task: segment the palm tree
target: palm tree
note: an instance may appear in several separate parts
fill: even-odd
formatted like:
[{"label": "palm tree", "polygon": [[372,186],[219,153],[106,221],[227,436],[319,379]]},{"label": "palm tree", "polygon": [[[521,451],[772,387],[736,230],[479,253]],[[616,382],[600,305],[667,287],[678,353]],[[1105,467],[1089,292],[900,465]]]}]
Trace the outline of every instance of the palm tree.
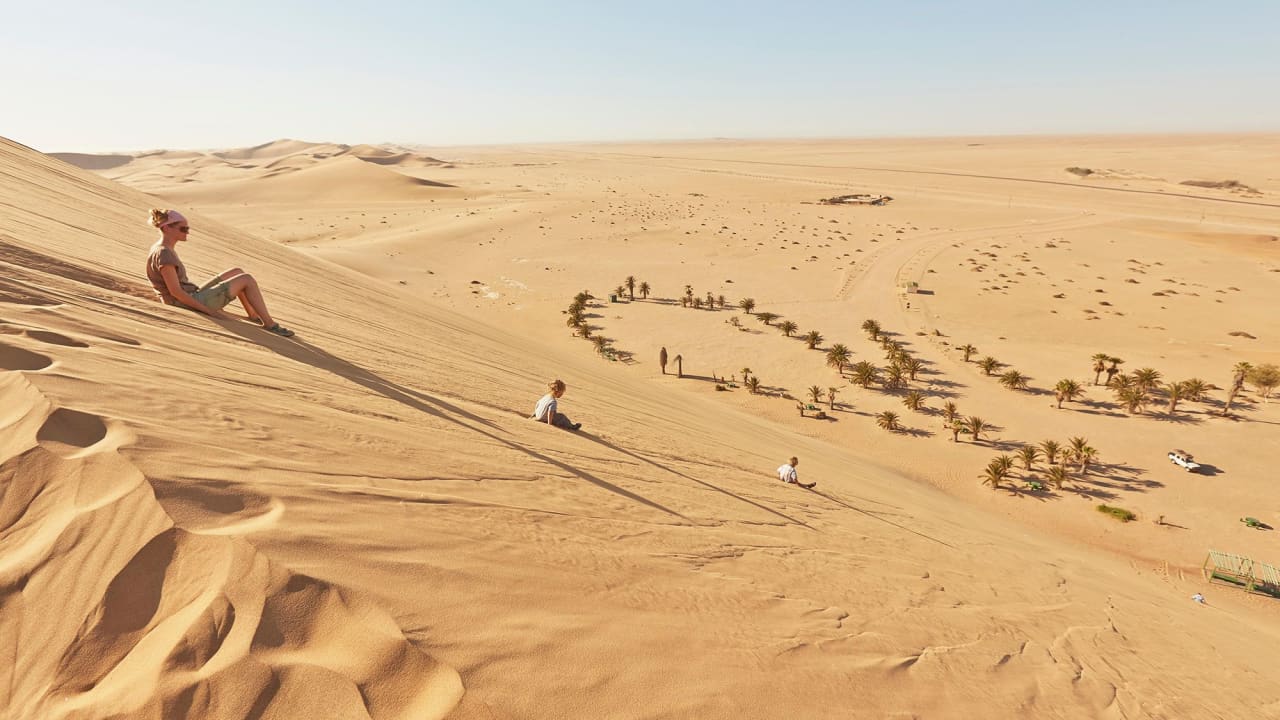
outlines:
[{"label": "palm tree", "polygon": [[1135,385],[1128,385],[1116,389],[1116,397],[1125,407],[1129,414],[1141,413],[1149,397],[1145,390]]},{"label": "palm tree", "polygon": [[591,327],[585,321],[578,326],[578,331],[581,337],[585,339],[591,339]]},{"label": "palm tree", "polygon": [[1092,368],[1095,373],[1094,385],[1098,385],[1101,373],[1105,371],[1107,367],[1107,363],[1111,357],[1105,353],[1097,353],[1092,356],[1093,364]]},{"label": "palm tree", "polygon": [[711,291],[708,291],[705,298],[705,304],[708,309],[711,310],[715,309],[715,297]]},{"label": "palm tree", "polygon": [[1000,383],[1007,388],[1013,390],[1026,390],[1028,386],[1028,378],[1016,370],[1011,369],[1002,374],[1000,378]]},{"label": "palm tree", "polygon": [[1084,394],[1084,390],[1076,381],[1069,379],[1062,379],[1055,385],[1055,393],[1057,401],[1057,406],[1060,410],[1064,401],[1073,401]]},{"label": "palm tree", "polygon": [[990,356],[985,356],[979,363],[979,365],[986,375],[989,376],[1000,367],[999,361]]},{"label": "palm tree", "polygon": [[593,299],[589,292],[584,290],[575,295],[573,300],[574,304],[580,305],[585,307],[589,300]]},{"label": "palm tree", "polygon": [[1270,362],[1251,368],[1247,373],[1247,379],[1254,387],[1264,401],[1268,402],[1269,398],[1276,387],[1280,385],[1280,368]]},{"label": "palm tree", "polygon": [[868,361],[860,361],[851,367],[854,382],[864,388],[868,388],[872,383],[876,382],[878,374],[878,368]]},{"label": "palm tree", "polygon": [[741,369],[742,374],[744,383],[745,383],[746,379],[750,376],[752,371],[749,367],[745,367]]},{"label": "palm tree", "polygon": [[817,330],[811,330],[805,335],[804,339],[808,348],[811,349],[815,349],[818,344],[823,341],[823,337]]},{"label": "palm tree", "polygon": [[1075,461],[1079,463],[1079,472],[1082,476],[1087,474],[1088,467],[1097,457],[1097,452],[1094,448],[1086,446],[1074,456]]},{"label": "palm tree", "polygon": [[597,353],[603,356],[608,349],[609,340],[603,336],[596,335],[591,340]]},{"label": "palm tree", "polygon": [[990,463],[1001,471],[1003,476],[1007,476],[1015,467],[1015,458],[1009,455],[1004,454],[996,456]]},{"label": "palm tree", "polygon": [[691,300],[692,307],[695,309],[703,309],[703,301],[701,297],[696,297]]},{"label": "palm tree", "polygon": [[751,314],[755,307],[755,303],[754,299],[748,297],[739,301],[738,306],[742,309],[745,314]]},{"label": "palm tree", "polygon": [[623,285],[618,285],[614,291],[614,295],[620,298],[626,295],[626,287]]},{"label": "palm tree", "polygon": [[1183,382],[1183,397],[1188,400],[1194,402],[1202,401],[1204,397],[1210,389],[1210,385],[1203,380],[1198,378],[1193,378]]},{"label": "palm tree", "polygon": [[629,297],[629,300],[634,301],[634,296],[637,283],[636,278],[629,274],[625,279],[624,283],[627,289]]},{"label": "palm tree", "polygon": [[834,387],[827,387],[827,396],[830,410],[834,411],[834,404],[836,396],[840,388]]},{"label": "palm tree", "polygon": [[585,312],[584,308],[577,306],[571,306],[567,312],[567,325],[573,326],[581,322],[585,319]]},{"label": "palm tree", "polygon": [[884,369],[885,375],[883,381],[885,388],[891,390],[903,387],[906,383],[906,375],[902,367],[896,364],[891,364]]},{"label": "palm tree", "polygon": [[812,402],[815,403],[819,402],[823,393],[822,388],[816,385],[808,387],[808,392]]},{"label": "palm tree", "polygon": [[980,477],[982,484],[990,485],[993,490],[998,490],[1002,481],[1004,480],[1004,473],[997,467],[994,461],[986,467]]},{"label": "palm tree", "polygon": [[878,322],[872,319],[868,319],[862,323],[861,327],[870,337],[873,341],[877,339],[881,331],[881,327]]},{"label": "palm tree", "polygon": [[642,296],[642,298],[647,300],[647,298],[651,291],[650,285],[646,282],[641,282],[638,287],[638,289]]},{"label": "palm tree", "polygon": [[977,348],[971,344],[966,344],[958,349],[963,353],[963,362],[968,363],[972,354],[977,351]]},{"label": "palm tree", "polygon": [[788,320],[779,324],[778,328],[788,339],[798,329],[798,325],[792,321]]},{"label": "palm tree", "polygon": [[1097,451],[1089,445],[1085,439],[1081,437],[1074,437],[1069,440],[1069,447],[1067,454],[1071,461],[1080,464],[1079,472],[1083,475],[1087,470],[1087,465],[1097,458]]},{"label": "palm tree", "polygon": [[839,374],[843,374],[843,368],[851,360],[851,353],[847,347],[842,344],[837,343],[827,350],[826,357],[827,365],[836,368]]},{"label": "palm tree", "polygon": [[749,376],[744,379],[744,385],[751,394],[758,394],[761,386],[759,378],[754,376]]},{"label": "palm tree", "polygon": [[718,295],[716,299],[718,305],[720,309],[724,309],[727,304],[727,298],[723,295]]},{"label": "palm tree", "polygon": [[1051,465],[1046,472],[1046,478],[1051,485],[1057,490],[1061,490],[1063,485],[1069,477],[1066,467],[1061,465]]},{"label": "palm tree", "polygon": [[986,431],[989,427],[982,419],[976,416],[968,416],[964,421],[966,433],[972,435],[975,442],[980,441],[982,433]]},{"label": "palm tree", "polygon": [[1228,415],[1231,406],[1236,396],[1243,387],[1247,375],[1252,368],[1251,364],[1247,362],[1238,362],[1233,369],[1233,382],[1223,409],[1221,414],[1224,416]]},{"label": "palm tree", "polygon": [[897,414],[891,411],[884,411],[876,415],[876,421],[879,427],[883,429],[895,432],[900,429],[899,419]]},{"label": "palm tree", "polygon": [[1039,459],[1040,455],[1039,449],[1033,445],[1024,445],[1018,451],[1018,457],[1022,460],[1025,470],[1032,471],[1034,462]]},{"label": "palm tree", "polygon": [[1051,439],[1040,442],[1040,447],[1043,452],[1046,462],[1051,465],[1056,463],[1058,456],[1062,449],[1059,443]]},{"label": "palm tree", "polygon": [[949,425],[955,421],[958,416],[958,409],[957,404],[953,401],[946,401],[942,407],[942,413],[946,423]]},{"label": "palm tree", "polygon": [[913,390],[903,397],[903,404],[912,411],[920,411],[924,404],[925,399],[925,395],[921,392],[917,390]]},{"label": "palm tree", "polygon": [[1157,387],[1161,378],[1161,372],[1149,367],[1135,370],[1133,374],[1133,378],[1136,385],[1144,391],[1149,392]]},{"label": "palm tree", "polygon": [[963,432],[967,432],[965,423],[958,419],[956,419],[951,421],[949,428],[953,435],[953,442],[958,442],[958,435]]},{"label": "palm tree", "polygon": [[1178,401],[1186,396],[1186,383],[1185,382],[1171,382],[1166,384],[1163,389],[1169,400],[1169,404],[1166,411],[1168,415],[1174,415]]},{"label": "palm tree", "polygon": [[1108,377],[1107,385],[1110,385],[1114,376],[1119,372],[1118,366],[1124,363],[1124,360],[1116,357],[1112,357],[1108,356],[1107,361],[1110,364],[1105,371]]},{"label": "palm tree", "polygon": [[687,308],[690,304],[691,297],[686,296],[681,296],[680,300],[683,307]]},{"label": "palm tree", "polygon": [[762,312],[757,315],[758,319],[762,321],[766,326],[771,326],[772,321],[776,320],[779,316],[777,314],[769,312]]},{"label": "palm tree", "polygon": [[919,371],[923,369],[923,363],[918,359],[907,356],[902,360],[902,365],[909,375],[909,378],[914,382]]}]

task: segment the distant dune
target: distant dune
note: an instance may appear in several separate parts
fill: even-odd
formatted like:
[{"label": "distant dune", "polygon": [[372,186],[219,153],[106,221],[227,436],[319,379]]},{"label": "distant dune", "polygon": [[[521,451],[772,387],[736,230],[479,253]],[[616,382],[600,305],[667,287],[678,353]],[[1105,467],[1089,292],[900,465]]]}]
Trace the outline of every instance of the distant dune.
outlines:
[{"label": "distant dune", "polygon": [[263,173],[242,179],[211,183],[164,192],[165,196],[175,201],[192,202],[288,202],[305,200],[324,201],[405,201],[428,200],[450,185],[407,176],[349,156],[318,160],[308,154],[294,154],[268,164]]},{"label": "distant dune", "polygon": [[134,159],[134,155],[114,154],[55,153],[49,153],[50,156],[84,169],[94,171],[107,170],[127,164]]}]

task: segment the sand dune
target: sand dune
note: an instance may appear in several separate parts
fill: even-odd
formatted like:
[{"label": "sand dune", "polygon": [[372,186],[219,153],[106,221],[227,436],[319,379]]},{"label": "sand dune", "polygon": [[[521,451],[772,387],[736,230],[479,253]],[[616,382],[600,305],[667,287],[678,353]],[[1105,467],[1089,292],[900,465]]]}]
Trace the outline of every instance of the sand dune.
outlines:
[{"label": "sand dune", "polygon": [[341,157],[319,161],[292,155],[265,166],[263,174],[251,178],[209,183],[163,191],[163,195],[173,201],[200,204],[212,201],[219,203],[238,202],[283,203],[309,200],[325,202],[397,202],[426,201],[440,194],[444,184],[399,174],[353,157]]},{"label": "sand dune", "polygon": [[[474,150],[459,182],[494,184],[490,193],[423,204],[390,170],[343,157],[256,182],[360,191],[352,177],[386,189],[377,230],[344,220],[361,201],[328,210],[303,191],[274,207],[213,188],[183,254],[194,279],[240,263],[260,278],[275,314],[300,334],[284,341],[246,323],[220,323],[150,301],[138,265],[152,234],[141,222],[154,198],[3,142],[0,180],[13,203],[0,205],[0,529],[0,643],[16,660],[3,704],[20,717],[200,716],[450,717],[1212,717],[1279,712],[1276,609],[1269,601],[1205,585],[1195,572],[1207,543],[1265,557],[1270,537],[1235,522],[1239,507],[1265,501],[1276,408],[1251,395],[1241,420],[1218,422],[1195,409],[1186,424],[1057,410],[1049,398],[1002,389],[955,355],[965,339],[1044,380],[1079,368],[1099,346],[1180,374],[1227,368],[1239,352],[1214,348],[1208,273],[1247,274],[1220,305],[1251,325],[1275,275],[1261,262],[1211,271],[1180,251],[1205,241],[1181,235],[1113,249],[1107,241],[1167,200],[1125,196],[1091,219],[1070,187],[1036,186],[1013,204],[975,178],[913,181],[803,167],[795,148],[633,148]],[[684,284],[758,302],[878,361],[882,352],[857,326],[872,315],[929,364],[930,403],[952,397],[1003,426],[989,443],[950,443],[931,414],[909,414],[896,394],[856,388],[800,342],[737,311],[688,311],[675,300]],[[1059,493],[994,492],[977,484],[977,470],[1003,442],[1086,432],[1114,466]],[[1199,294],[1175,309],[1193,331],[1183,347],[1134,332],[1164,312],[1150,294],[1115,298],[1116,314],[1089,321],[1073,287],[1071,313],[1048,314],[1050,283],[1118,294],[1131,248],[1154,278]],[[568,334],[561,311],[573,292],[589,286],[601,297],[630,272],[655,284],[651,301],[590,304],[591,322],[634,361],[606,362]],[[800,418],[786,398],[715,391],[710,375],[736,373],[747,363],[781,394],[842,382],[834,422]],[[1149,462],[1174,432],[1194,432],[1226,474],[1190,479]],[[575,435],[524,418],[543,383],[555,375],[570,381],[564,408],[586,427]],[[276,243],[271,231],[299,218],[338,226],[318,257]],[[851,186],[894,194],[894,205],[846,212],[801,204]],[[1269,210],[1231,206],[1210,228],[1264,236]],[[819,492],[782,487],[769,474],[791,453]],[[1091,510],[1101,493],[1144,514],[1125,526]],[[686,378],[660,374],[651,358],[660,344],[684,354]],[[896,406],[918,434],[881,432],[870,416]],[[780,167],[697,159],[712,151],[793,163]],[[935,294],[905,298],[894,291],[903,278],[926,280]],[[1277,342],[1261,333],[1246,357],[1263,362]],[[367,262],[366,274],[332,264],[338,250]],[[810,151],[823,158],[850,148],[829,145]],[[1148,522],[1161,511],[1182,529]]]}]

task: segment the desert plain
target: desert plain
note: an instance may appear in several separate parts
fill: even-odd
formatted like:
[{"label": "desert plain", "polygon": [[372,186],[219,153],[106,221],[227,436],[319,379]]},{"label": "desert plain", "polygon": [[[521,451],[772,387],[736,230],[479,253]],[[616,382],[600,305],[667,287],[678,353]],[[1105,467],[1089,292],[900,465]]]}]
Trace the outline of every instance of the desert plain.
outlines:
[{"label": "desert plain", "polygon": [[[0,718],[1280,718],[1280,600],[1204,579],[1209,550],[1280,564],[1280,502],[1273,486],[1280,452],[1280,402],[1240,367],[1280,363],[1280,135],[1185,135],[685,142],[473,147],[386,146],[279,140],[251,148],[50,155],[0,140],[0,669]],[[157,303],[143,272],[152,206],[183,211],[193,230],[179,250],[195,282],[233,266],[253,273],[292,339]],[[527,418],[552,378],[569,384],[560,407],[584,428],[567,433]],[[1018,452],[1075,439],[1090,450],[1054,474],[1042,451],[1027,464]],[[774,469],[792,455],[811,491],[778,482]],[[821,204],[849,193],[890,196],[885,205]],[[1167,460],[1176,447],[1202,464],[1191,474]],[[997,456],[1019,458],[992,483],[986,467]],[[986,426],[977,434],[954,429],[950,413]],[[575,296],[586,292],[578,328],[566,323]],[[1120,386],[1145,376],[1149,387],[1135,397]],[[859,382],[857,364],[875,366],[875,380]],[[1080,390],[1059,403],[1062,380]]]}]

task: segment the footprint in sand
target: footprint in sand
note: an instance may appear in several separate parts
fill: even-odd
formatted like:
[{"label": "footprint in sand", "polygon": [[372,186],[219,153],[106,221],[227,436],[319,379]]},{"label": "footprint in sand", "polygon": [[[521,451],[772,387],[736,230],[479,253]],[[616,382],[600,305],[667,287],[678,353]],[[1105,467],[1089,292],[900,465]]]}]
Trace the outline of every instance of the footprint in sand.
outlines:
[{"label": "footprint in sand", "polygon": [[47,356],[10,345],[0,343],[0,370],[15,371],[37,371],[49,367],[53,361]]},{"label": "footprint in sand", "polygon": [[66,408],[59,408],[50,415],[37,434],[37,443],[51,452],[63,456],[73,455],[102,441],[107,436],[108,428],[103,419],[96,415]]}]

